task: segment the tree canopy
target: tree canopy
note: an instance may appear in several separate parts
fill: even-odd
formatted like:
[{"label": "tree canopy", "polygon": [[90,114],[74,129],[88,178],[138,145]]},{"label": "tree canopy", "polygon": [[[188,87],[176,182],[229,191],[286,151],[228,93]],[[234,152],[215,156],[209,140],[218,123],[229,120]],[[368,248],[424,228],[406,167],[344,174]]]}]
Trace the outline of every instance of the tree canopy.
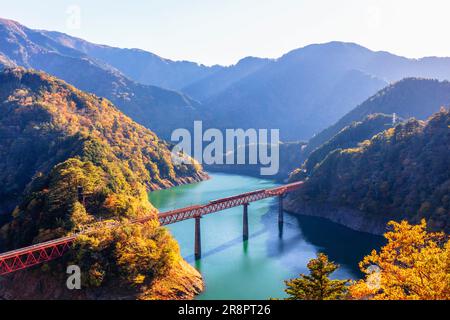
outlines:
[{"label": "tree canopy", "polygon": [[[405,219],[413,223],[419,223],[424,217],[431,229],[450,231],[450,112],[444,108],[425,122],[411,119],[381,133],[353,148],[333,150],[323,161],[316,165],[305,182],[305,187],[291,195],[292,203],[325,203],[340,207],[356,209],[368,219],[377,217],[387,221],[392,220],[399,221]],[[298,173],[292,177],[292,181],[303,177]]]},{"label": "tree canopy", "polygon": [[[168,145],[154,134],[122,114],[108,101],[80,91],[59,80],[42,73],[20,69],[10,69],[0,74],[1,85],[0,90],[0,134],[3,139],[0,149],[0,180],[4,187],[0,192],[2,199],[11,199],[16,206],[12,214],[12,221],[2,228],[0,234],[4,238],[5,251],[73,234],[89,229],[89,233],[78,237],[72,250],[56,263],[51,263],[42,267],[58,277],[65,276],[64,272],[54,273],[67,263],[79,265],[88,276],[84,277],[84,283],[87,288],[123,285],[123,289],[144,290],[153,282],[182,261],[177,243],[167,231],[159,226],[156,209],[149,203],[147,190],[177,184],[186,178],[199,179],[203,176],[199,165],[173,165]],[[143,216],[155,218],[145,224],[132,224],[130,220]],[[81,200],[78,193],[79,186],[84,191]]]},{"label": "tree canopy", "polygon": [[393,222],[389,223],[391,230],[384,235],[389,242],[379,252],[374,251],[360,263],[361,270],[366,274],[366,280],[359,281],[350,287],[351,298],[358,299],[391,300],[450,300],[450,246],[449,237],[443,233],[435,233],[427,232],[427,225],[424,220],[418,225],[410,225],[406,220],[399,223]]},{"label": "tree canopy", "polygon": [[309,275],[301,274],[299,278],[286,281],[287,288],[285,291],[289,296],[288,300],[335,300],[343,298],[346,293],[346,286],[349,282],[349,280],[332,280],[328,277],[340,267],[338,265],[328,260],[328,258],[325,254],[319,253],[317,258],[310,261],[307,266],[310,272]]}]

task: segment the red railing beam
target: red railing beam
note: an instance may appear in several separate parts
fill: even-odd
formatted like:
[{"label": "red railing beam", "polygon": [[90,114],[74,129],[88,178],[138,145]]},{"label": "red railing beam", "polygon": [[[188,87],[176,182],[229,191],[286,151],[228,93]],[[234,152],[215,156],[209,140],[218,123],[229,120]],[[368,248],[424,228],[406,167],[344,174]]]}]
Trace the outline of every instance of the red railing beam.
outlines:
[{"label": "red railing beam", "polygon": [[[302,182],[298,182],[287,185],[266,190],[259,190],[212,201],[204,205],[197,205],[165,212],[158,215],[158,219],[161,225],[164,226],[186,220],[200,217],[228,209],[272,197],[279,196],[298,189],[304,184]],[[60,257],[68,251],[78,235],[66,237],[42,243],[0,254],[0,276],[48,262]],[[144,223],[155,218],[150,216],[134,220],[133,223]],[[118,223],[113,223],[108,226],[113,228]],[[83,233],[89,233],[89,231]]]}]

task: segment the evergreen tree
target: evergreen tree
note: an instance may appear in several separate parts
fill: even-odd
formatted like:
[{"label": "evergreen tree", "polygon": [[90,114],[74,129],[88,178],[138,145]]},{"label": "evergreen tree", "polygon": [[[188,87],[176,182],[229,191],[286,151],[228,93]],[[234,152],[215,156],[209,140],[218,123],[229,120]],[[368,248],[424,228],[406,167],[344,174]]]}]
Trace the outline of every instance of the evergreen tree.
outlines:
[{"label": "evergreen tree", "polygon": [[287,288],[285,291],[289,296],[288,300],[337,300],[343,298],[348,290],[346,286],[349,282],[349,280],[330,280],[329,276],[340,267],[338,265],[329,261],[328,257],[324,254],[318,254],[317,258],[310,261],[307,266],[311,274],[307,275],[301,274],[299,278],[286,281]]}]

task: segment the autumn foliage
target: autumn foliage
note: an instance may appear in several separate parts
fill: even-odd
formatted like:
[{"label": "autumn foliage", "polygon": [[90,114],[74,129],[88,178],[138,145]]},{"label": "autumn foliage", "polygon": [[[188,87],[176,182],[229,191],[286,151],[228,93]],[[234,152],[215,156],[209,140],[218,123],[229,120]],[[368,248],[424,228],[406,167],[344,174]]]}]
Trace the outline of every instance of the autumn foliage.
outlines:
[{"label": "autumn foliage", "polygon": [[[300,207],[304,205],[328,205],[340,208],[351,208],[359,211],[363,219],[379,221],[384,224],[391,220],[398,221],[406,220],[417,225],[423,219],[427,220],[430,230],[450,232],[450,111],[442,107],[442,110],[432,116],[426,121],[411,120],[384,131],[361,143],[357,147],[345,149],[345,141],[351,142],[351,135],[346,136],[344,130],[336,139],[343,135],[343,140],[337,145],[317,149],[318,154],[312,154],[313,171],[307,172],[304,188],[291,195],[293,205]],[[293,176],[293,180],[305,178],[298,170]],[[330,149],[334,150],[326,154]]]},{"label": "autumn foliage", "polygon": [[180,259],[178,244],[165,229],[159,227],[157,221],[150,221],[144,224],[133,224],[124,220],[118,228],[99,228],[94,232],[87,235],[82,235],[76,240],[73,260],[85,270],[88,270],[88,275],[83,279],[88,287],[97,287],[109,282],[120,282],[134,286],[144,284],[149,284],[156,278],[165,275]]},{"label": "autumn foliage", "polygon": [[[11,69],[0,73],[0,110],[0,136],[4,138],[0,154],[4,158],[0,162],[0,181],[2,185],[0,192],[0,211],[14,204],[11,210],[13,219],[0,230],[0,243],[4,243],[5,251],[89,230],[76,239],[75,249],[66,254],[58,263],[51,263],[42,267],[60,278],[66,274],[59,269],[62,265],[75,264],[88,271],[83,279],[86,288],[96,288],[106,286],[110,288],[133,289],[139,294],[146,292],[151,283],[182,261],[178,246],[170,234],[159,226],[156,209],[149,203],[147,189],[171,186],[186,178],[197,178],[202,174],[200,165],[177,165],[172,162],[168,145],[154,134],[125,116],[108,101],[83,92],[57,79],[43,73],[18,69]],[[154,219],[145,224],[131,224],[132,219],[145,216]],[[83,199],[79,198],[78,187],[83,189]]]},{"label": "autumn foliage", "polygon": [[288,300],[338,300],[342,299],[361,300],[450,300],[450,245],[449,236],[444,233],[436,233],[428,232],[425,220],[418,225],[411,225],[406,221],[389,223],[390,231],[385,234],[388,243],[378,252],[374,251],[360,262],[361,271],[366,275],[365,279],[357,281],[341,280],[331,280],[330,275],[340,267],[329,260],[326,255],[320,254],[308,263],[309,275],[302,274],[299,278],[290,280],[285,282],[287,287],[285,291],[289,296]]},{"label": "autumn foliage", "polygon": [[355,299],[396,300],[450,300],[450,246],[449,237],[443,233],[427,233],[427,225],[424,220],[418,225],[411,225],[405,221],[398,223],[394,222],[388,223],[392,230],[385,234],[388,243],[378,252],[374,251],[360,263],[361,270],[367,275],[366,281],[362,280],[351,286],[350,291],[351,297]]}]

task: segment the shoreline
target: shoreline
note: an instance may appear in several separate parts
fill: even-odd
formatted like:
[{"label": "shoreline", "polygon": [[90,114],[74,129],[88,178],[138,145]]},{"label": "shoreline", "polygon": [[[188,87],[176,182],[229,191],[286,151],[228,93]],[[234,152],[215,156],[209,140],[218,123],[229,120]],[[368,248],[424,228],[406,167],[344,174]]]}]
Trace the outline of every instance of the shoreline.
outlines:
[{"label": "shoreline", "polygon": [[292,196],[288,196],[283,203],[285,211],[294,214],[307,216],[320,217],[349,228],[353,230],[381,236],[386,232],[387,224],[391,219],[371,216],[358,210],[344,207],[338,207],[328,204],[306,204],[302,202],[295,201]]}]

